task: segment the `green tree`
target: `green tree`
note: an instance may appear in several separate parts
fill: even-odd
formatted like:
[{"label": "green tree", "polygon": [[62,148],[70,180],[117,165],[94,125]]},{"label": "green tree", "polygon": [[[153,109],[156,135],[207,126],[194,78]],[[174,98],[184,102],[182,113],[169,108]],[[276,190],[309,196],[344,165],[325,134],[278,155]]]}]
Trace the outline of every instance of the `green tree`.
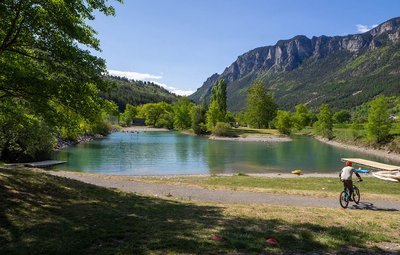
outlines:
[{"label": "green tree", "polygon": [[[104,109],[108,107],[108,102],[98,96],[101,91],[107,91],[110,85],[101,77],[106,71],[106,66],[103,60],[91,54],[90,50],[100,50],[96,32],[87,24],[87,20],[94,20],[94,13],[102,13],[106,15],[114,15],[114,9],[108,5],[106,0],[47,1],[41,0],[2,0],[0,6],[0,113],[6,121],[14,117],[10,111],[2,111],[12,104],[15,109],[20,109],[23,117],[7,122],[8,132],[0,134],[6,141],[3,150],[3,158],[13,154],[16,159],[18,152],[22,158],[29,156],[36,157],[41,153],[32,153],[32,148],[37,148],[37,151],[44,151],[38,147],[35,141],[40,141],[47,144],[46,148],[52,147],[43,139],[45,131],[50,140],[54,141],[56,133],[77,138],[78,134],[104,127]],[[11,142],[11,137],[23,137],[29,135],[29,139],[15,139]],[[6,153],[11,147],[20,148],[12,153]],[[5,122],[1,122],[1,129],[4,130]]]},{"label": "green tree", "polygon": [[386,96],[379,96],[372,101],[370,103],[368,114],[368,121],[365,127],[367,134],[367,139],[374,142],[383,142],[388,139],[392,123],[389,118],[388,103]]},{"label": "green tree", "polygon": [[348,123],[350,121],[351,117],[351,115],[349,111],[347,110],[341,110],[337,112],[333,115],[334,122],[337,123]]},{"label": "green tree", "polygon": [[5,160],[15,162],[28,161],[38,159],[45,159],[50,153],[55,145],[56,141],[54,134],[56,130],[48,125],[44,120],[34,115],[30,114],[30,110],[26,108],[22,104],[15,102],[8,102],[8,103],[0,105],[0,157]]},{"label": "green tree", "polygon": [[80,46],[84,46],[90,49],[99,50],[99,41],[96,37],[96,32],[86,22],[95,18],[93,13],[98,12],[108,15],[114,15],[114,9],[106,4],[107,0],[99,0],[87,1],[83,0],[69,1],[53,1],[33,0],[25,1],[5,0],[0,2],[0,67],[0,98],[18,98],[30,103],[30,108],[43,115],[45,108],[51,108],[55,103],[60,104],[89,119],[93,118],[102,106],[103,101],[98,95],[99,91],[107,89],[107,83],[103,80],[102,75],[106,70],[105,61],[92,55],[89,50],[81,49]]},{"label": "green tree", "polygon": [[146,118],[146,125],[155,126],[159,120],[160,117],[162,113],[162,110],[160,106],[156,103],[149,103],[141,106],[138,114],[139,114],[140,117]]},{"label": "green tree", "polygon": [[226,83],[224,80],[220,80],[214,85],[212,93],[211,101],[216,101],[219,109],[220,109],[222,113],[226,114],[227,110],[227,102],[226,87]]},{"label": "green tree", "polygon": [[191,110],[194,105],[187,97],[182,97],[173,105],[174,113],[174,128],[179,129],[186,129],[190,128],[192,123],[191,114]]},{"label": "green tree", "polygon": [[226,120],[226,110],[227,106],[226,101],[226,84],[224,80],[219,80],[221,81],[216,82],[214,86],[213,85],[212,95],[210,101],[210,105],[208,110],[206,114],[206,118],[207,126],[210,131],[213,129],[217,122],[225,122]]},{"label": "green tree", "polygon": [[127,104],[124,112],[120,114],[120,121],[122,125],[131,125],[138,112],[137,108],[134,106],[130,104]]},{"label": "green tree", "polygon": [[307,107],[302,104],[300,104],[296,106],[296,109],[293,115],[293,125],[296,130],[301,130],[305,128],[309,124],[311,120],[310,118],[310,114],[307,108]]},{"label": "green tree", "polygon": [[328,104],[324,104],[320,106],[319,114],[318,112],[317,117],[318,121],[314,123],[314,126],[316,133],[321,135],[326,138],[331,139],[333,138],[333,119],[332,112]]},{"label": "green tree", "polygon": [[208,130],[212,131],[217,122],[224,122],[225,120],[225,114],[218,106],[218,105],[217,101],[211,101],[210,104],[209,108],[206,114],[206,118],[207,126]]},{"label": "green tree", "polygon": [[292,127],[293,125],[291,113],[286,111],[278,110],[277,113],[277,115],[275,119],[275,126],[279,131],[280,133],[289,135],[291,132]]},{"label": "green tree", "polygon": [[150,103],[143,105],[139,108],[138,116],[140,116],[146,118],[146,122],[145,120],[146,125],[148,125],[156,127],[163,127],[171,129],[173,128],[174,118],[174,114],[173,107],[169,104],[165,102],[161,102],[157,103]]},{"label": "green tree", "polygon": [[269,95],[262,81],[258,81],[253,84],[250,88],[248,92],[246,108],[245,113],[246,111],[246,115],[247,123],[251,126],[257,128],[269,128],[269,122],[275,118],[277,110],[277,106],[274,101],[271,95]]},{"label": "green tree", "polygon": [[207,110],[204,104],[200,104],[202,105],[197,105],[192,108],[191,114],[192,128],[195,134],[199,135],[204,134],[207,132],[206,119],[206,114]]},{"label": "green tree", "polygon": [[161,102],[156,104],[161,108],[162,113],[161,113],[160,117],[155,126],[158,127],[162,127],[170,129],[173,129],[174,127],[174,119],[175,121],[174,114],[174,110],[172,105],[165,102]]}]

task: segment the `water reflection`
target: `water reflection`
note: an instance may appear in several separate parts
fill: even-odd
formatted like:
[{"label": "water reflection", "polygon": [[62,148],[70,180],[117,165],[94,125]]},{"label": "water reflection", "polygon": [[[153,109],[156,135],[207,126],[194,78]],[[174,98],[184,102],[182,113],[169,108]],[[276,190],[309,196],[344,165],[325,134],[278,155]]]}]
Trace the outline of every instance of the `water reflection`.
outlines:
[{"label": "water reflection", "polygon": [[337,172],[342,166],[340,157],[360,157],[386,163],[394,163],[384,159],[330,146],[308,137],[302,136],[294,136],[293,142],[277,143],[251,142],[220,141],[210,140],[206,138],[186,135],[174,132],[148,132],[144,133],[114,133],[104,139],[94,141],[62,150],[54,155],[54,159],[65,160],[69,163],[55,168],[90,172],[128,175],[154,175],[216,173],[236,173],[240,172],[247,173],[288,172],[299,168],[305,172]]}]

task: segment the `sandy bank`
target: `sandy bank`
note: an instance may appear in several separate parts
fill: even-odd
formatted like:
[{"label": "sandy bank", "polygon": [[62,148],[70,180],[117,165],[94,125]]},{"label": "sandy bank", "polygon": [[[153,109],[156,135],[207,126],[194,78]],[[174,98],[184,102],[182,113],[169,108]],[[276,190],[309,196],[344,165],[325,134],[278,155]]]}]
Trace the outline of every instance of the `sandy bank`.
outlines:
[{"label": "sandy bank", "polygon": [[335,141],[334,141],[319,137],[314,137],[318,140],[327,144],[338,147],[346,149],[364,153],[381,157],[400,162],[400,154],[397,154],[389,151],[381,150],[365,147],[358,146],[345,144]]},{"label": "sandy bank", "polygon": [[210,136],[210,138],[208,139],[215,140],[233,141],[248,142],[288,142],[292,141],[292,139],[288,137],[282,137],[268,136],[270,137],[257,136],[237,137],[220,137]]},{"label": "sandy bank", "polygon": [[[251,173],[247,174],[244,175],[252,177],[269,178],[338,178],[338,173],[304,173],[300,175],[293,174],[289,173],[265,173],[253,174]],[[133,178],[137,179],[146,178],[164,178],[169,179],[167,178],[194,177],[224,177],[237,176],[237,173],[231,173],[229,174],[188,174],[166,175],[151,175],[129,176],[118,176],[117,178],[121,177],[124,178]],[[371,176],[373,175],[367,174],[363,174],[363,176]]]},{"label": "sandy bank", "polygon": [[143,126],[132,126],[130,127],[126,127],[122,128],[121,132],[161,132],[170,131],[170,130],[163,128],[158,128]]}]

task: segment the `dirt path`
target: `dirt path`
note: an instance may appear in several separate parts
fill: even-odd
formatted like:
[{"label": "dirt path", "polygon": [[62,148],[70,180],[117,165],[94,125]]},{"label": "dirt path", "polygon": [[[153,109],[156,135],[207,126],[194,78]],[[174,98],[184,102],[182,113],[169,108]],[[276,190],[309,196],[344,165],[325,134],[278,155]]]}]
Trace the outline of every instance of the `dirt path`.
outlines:
[{"label": "dirt path", "polygon": [[[149,183],[131,180],[128,178],[116,178],[112,176],[87,174],[70,172],[42,171],[42,172],[56,176],[64,177],[107,188],[114,188],[126,192],[137,193],[149,195],[153,195],[163,197],[173,197],[185,200],[202,201],[222,203],[230,203],[251,204],[256,203],[280,205],[315,207],[339,208],[338,199],[310,197],[295,195],[280,195],[252,192],[221,190],[212,190],[203,188],[189,187],[181,187],[172,185]],[[351,204],[348,208],[360,209],[377,210],[400,211],[400,203],[387,201],[362,201],[359,205]]]}]

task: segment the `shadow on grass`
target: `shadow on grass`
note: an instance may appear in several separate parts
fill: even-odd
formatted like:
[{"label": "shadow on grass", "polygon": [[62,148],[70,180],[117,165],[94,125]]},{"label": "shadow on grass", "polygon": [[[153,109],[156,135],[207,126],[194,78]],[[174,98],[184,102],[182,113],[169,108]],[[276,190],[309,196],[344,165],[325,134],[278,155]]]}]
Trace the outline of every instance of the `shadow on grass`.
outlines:
[{"label": "shadow on grass", "polygon": [[[226,217],[222,207],[214,206],[201,206],[193,204],[123,193],[71,180],[23,171],[0,170],[0,254],[143,254],[154,253],[158,254],[173,253],[230,254],[239,252],[247,254],[274,253],[302,253],[313,250],[330,251],[329,246],[345,254],[348,248],[337,248],[358,246],[357,251],[362,253],[368,251],[365,247],[368,237],[365,232],[343,227],[325,227],[314,224],[293,224],[280,220],[254,218],[250,216]],[[265,241],[270,236],[280,241],[277,246],[268,246]],[[214,234],[222,235],[221,241],[214,241],[209,238]],[[329,240],[329,245],[320,241],[320,234]]]}]

